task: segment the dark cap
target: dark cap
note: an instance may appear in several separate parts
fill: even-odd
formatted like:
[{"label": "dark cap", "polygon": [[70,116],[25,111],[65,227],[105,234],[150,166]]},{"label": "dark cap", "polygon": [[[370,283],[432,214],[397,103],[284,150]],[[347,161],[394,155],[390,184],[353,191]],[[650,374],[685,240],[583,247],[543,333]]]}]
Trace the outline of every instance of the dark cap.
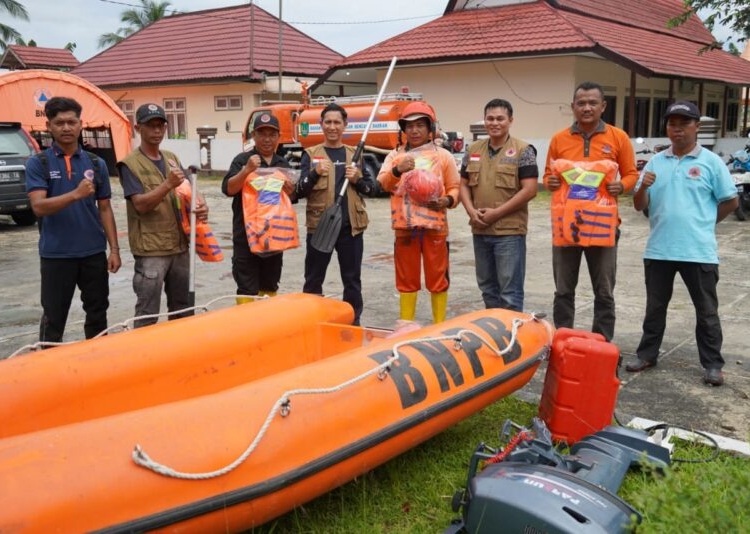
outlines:
[{"label": "dark cap", "polygon": [[278,131],[280,130],[279,123],[278,119],[270,113],[265,112],[258,115],[255,119],[253,123],[253,130],[256,130],[260,128],[266,128],[264,127],[272,128]]},{"label": "dark cap", "polygon": [[670,116],[675,115],[683,116],[691,119],[700,120],[700,111],[696,105],[688,101],[677,101],[669,105],[664,115],[665,120]]},{"label": "dark cap", "polygon": [[165,121],[167,120],[165,112],[163,108],[153,103],[147,103],[149,104],[144,104],[139,107],[136,112],[136,123],[141,124],[155,118],[161,119]]}]

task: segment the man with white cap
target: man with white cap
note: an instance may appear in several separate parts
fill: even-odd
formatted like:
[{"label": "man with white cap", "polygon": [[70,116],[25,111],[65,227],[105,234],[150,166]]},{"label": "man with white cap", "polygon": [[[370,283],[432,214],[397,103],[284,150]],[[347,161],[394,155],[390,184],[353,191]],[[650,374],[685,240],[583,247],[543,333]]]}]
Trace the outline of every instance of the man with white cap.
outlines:
[{"label": "man with white cap", "polygon": [[644,254],[644,262],[647,299],[642,338],[637,349],[637,358],[626,366],[627,372],[641,372],[656,365],[665,329],[667,310],[672,294],[675,274],[679,273],[689,292],[696,312],[695,330],[699,359],[704,371],[703,382],[716,387],[723,384],[722,331],[718,312],[717,283],[719,279],[717,245],[715,225],[736,209],[738,202],[735,186],[724,163],[718,156],[697,143],[700,115],[698,107],[690,101],[676,101],[668,107],[665,116],[667,133],[672,145],[649,160],[635,189],[634,206],[638,212],[648,208],[651,230]]},{"label": "man with white cap", "polygon": [[[189,279],[190,275],[188,241],[178,219],[177,198],[174,190],[186,179],[184,170],[176,155],[160,148],[167,130],[167,119],[164,109],[156,104],[148,103],[139,107],[136,112],[136,130],[140,135],[141,145],[117,164],[126,201],[129,243],[135,260],[133,286],[137,299],[135,309],[135,316],[154,315],[159,313],[162,288],[167,296],[168,311],[172,312],[192,307],[189,297]],[[194,212],[199,219],[206,220],[208,215],[208,207],[199,193]],[[135,321],[135,327],[146,326],[158,322],[157,316]],[[168,316],[170,320],[194,314],[193,310]]]}]

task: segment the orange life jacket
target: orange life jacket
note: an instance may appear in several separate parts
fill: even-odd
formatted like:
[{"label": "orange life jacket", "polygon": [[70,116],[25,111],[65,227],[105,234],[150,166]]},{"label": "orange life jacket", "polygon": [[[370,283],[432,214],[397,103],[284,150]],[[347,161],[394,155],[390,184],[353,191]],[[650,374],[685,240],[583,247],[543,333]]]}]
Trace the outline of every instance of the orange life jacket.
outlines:
[{"label": "orange life jacket", "polygon": [[[203,220],[196,219],[195,238],[195,244],[196,252],[201,260],[207,262],[219,262],[223,260],[223,253],[219,244],[209,224]],[[192,189],[189,180],[183,180],[181,184],[175,189],[179,217],[182,228],[186,235],[190,235],[190,215],[192,196]]]},{"label": "orange life jacket", "polygon": [[415,170],[404,173],[398,187],[394,193],[394,201],[391,216],[393,229],[399,230],[420,228],[434,230],[444,230],[447,226],[447,215],[446,210],[431,210],[414,199],[436,199],[445,194],[445,190],[439,160],[434,150],[421,150],[417,148],[409,153],[413,155],[415,162]]},{"label": "orange life jacket", "polygon": [[608,193],[606,185],[617,180],[618,164],[612,160],[576,161],[557,159],[551,163],[551,171],[561,178],[561,188],[553,193],[551,208],[553,246],[595,246],[614,247],[618,216],[616,200]]},{"label": "orange life jacket", "polygon": [[286,176],[281,169],[268,167],[257,170],[248,176],[243,185],[242,194],[243,213],[248,244],[250,251],[255,254],[267,254],[276,253],[299,246],[299,234],[296,213],[288,196],[282,189],[286,180]]}]

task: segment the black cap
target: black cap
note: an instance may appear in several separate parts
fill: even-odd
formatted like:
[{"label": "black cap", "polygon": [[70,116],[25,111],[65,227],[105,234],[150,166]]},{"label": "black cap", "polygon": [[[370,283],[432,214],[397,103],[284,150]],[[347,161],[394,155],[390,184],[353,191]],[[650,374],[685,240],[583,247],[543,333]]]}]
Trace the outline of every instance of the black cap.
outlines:
[{"label": "black cap", "polygon": [[163,108],[153,103],[147,103],[149,104],[144,104],[139,107],[136,112],[136,123],[141,124],[147,122],[152,119],[157,118],[167,121],[165,112]]},{"label": "black cap", "polygon": [[278,131],[280,130],[279,123],[278,119],[270,113],[264,112],[256,117],[253,123],[253,130],[266,127],[274,129]]},{"label": "black cap", "polygon": [[670,116],[675,115],[683,116],[691,119],[700,120],[700,112],[697,106],[691,102],[687,101],[677,101],[669,105],[664,115],[665,120]]}]

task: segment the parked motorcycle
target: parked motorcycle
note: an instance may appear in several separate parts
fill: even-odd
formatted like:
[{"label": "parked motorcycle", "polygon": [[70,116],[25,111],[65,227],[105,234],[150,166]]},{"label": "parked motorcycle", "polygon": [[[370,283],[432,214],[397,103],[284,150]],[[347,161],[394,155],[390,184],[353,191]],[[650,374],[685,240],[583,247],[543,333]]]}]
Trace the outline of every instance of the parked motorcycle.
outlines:
[{"label": "parked motorcycle", "polygon": [[739,203],[737,208],[734,213],[738,221],[745,221],[750,213],[750,142],[744,148],[731,154],[727,163],[730,168],[730,172],[734,180],[735,185],[737,189]]},{"label": "parked motorcycle", "polygon": [[635,140],[637,145],[642,145],[643,148],[635,151],[636,157],[636,166],[638,171],[642,171],[649,159],[655,154],[669,148],[670,144],[658,144],[653,147],[653,149],[647,144],[644,138],[639,137]]}]

